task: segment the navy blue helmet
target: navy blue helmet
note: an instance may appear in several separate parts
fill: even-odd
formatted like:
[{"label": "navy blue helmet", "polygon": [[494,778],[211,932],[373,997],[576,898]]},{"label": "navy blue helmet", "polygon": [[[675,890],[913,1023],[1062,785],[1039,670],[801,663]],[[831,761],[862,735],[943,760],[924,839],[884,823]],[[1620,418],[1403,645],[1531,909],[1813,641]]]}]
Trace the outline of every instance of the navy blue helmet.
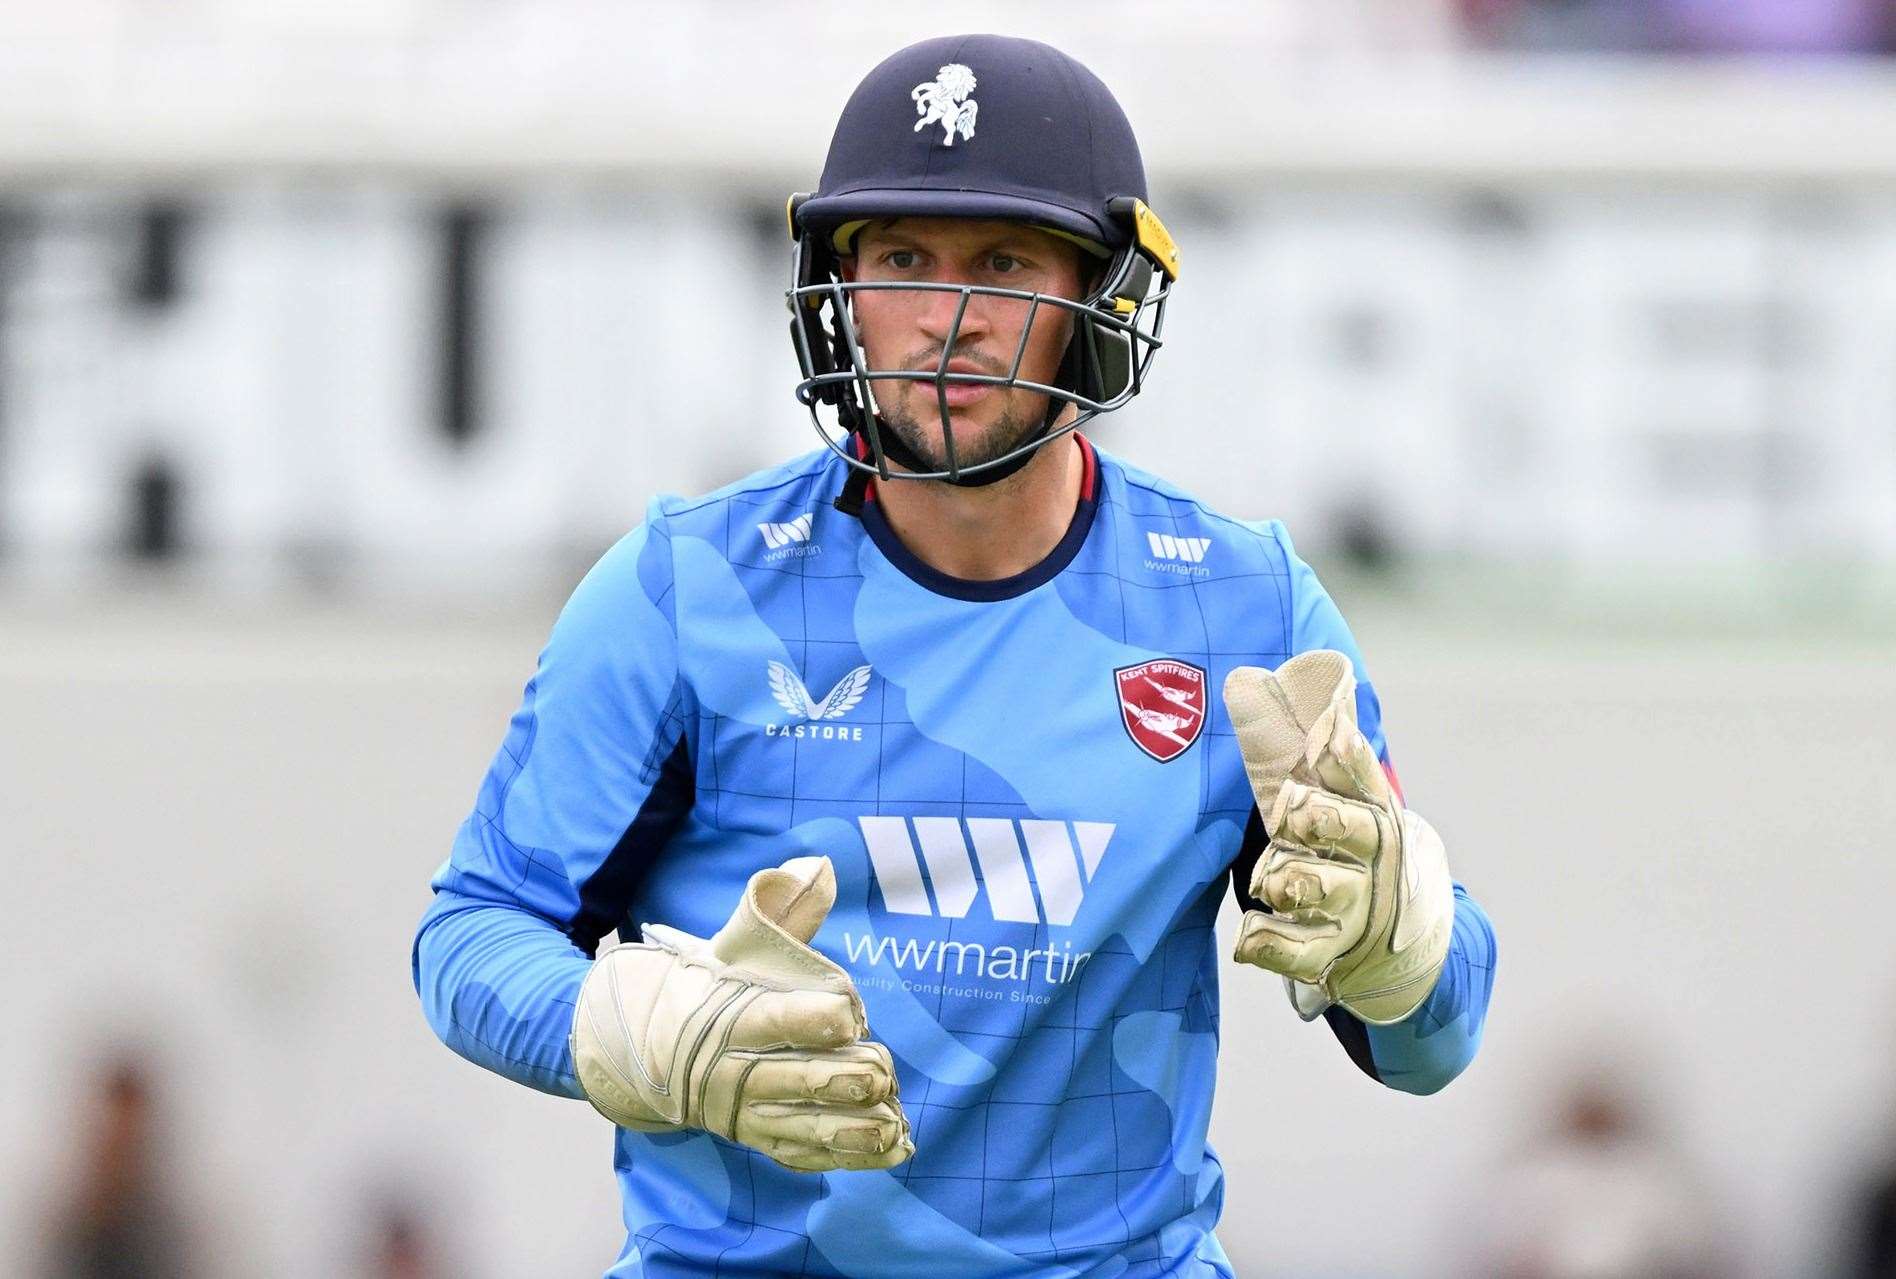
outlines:
[{"label": "navy blue helmet", "polygon": [[[1159,345],[1167,299],[1178,272],[1178,250],[1148,204],[1143,164],[1130,123],[1106,86],[1079,62],[1046,44],[992,34],[934,38],[902,49],[873,69],[852,94],[838,121],[817,192],[791,196],[788,221],[796,244],[793,286],[787,294],[802,378],[796,390],[825,442],[858,469],[888,477],[891,458],[915,478],[975,485],[990,483],[1025,466],[1035,449],[1137,395]],[[1078,300],[979,285],[845,282],[839,264],[856,232],[869,221],[906,216],[1005,219],[1028,223],[1080,244],[1102,265],[1085,296]],[[1018,299],[1030,306],[1028,325],[1041,308],[1060,308],[1074,319],[1064,363],[1050,385],[1022,378],[1020,351],[1004,376],[947,370],[963,314],[974,294]],[[961,293],[955,324],[934,371],[869,368],[851,316],[851,293],[880,287]],[[1016,387],[1048,396],[1048,410],[1039,432],[1008,453],[964,468],[957,459],[945,388],[958,382]],[[942,423],[945,468],[932,469],[876,420],[870,383],[897,378],[933,386]],[[1053,423],[1070,404],[1078,413],[1056,429]]]}]

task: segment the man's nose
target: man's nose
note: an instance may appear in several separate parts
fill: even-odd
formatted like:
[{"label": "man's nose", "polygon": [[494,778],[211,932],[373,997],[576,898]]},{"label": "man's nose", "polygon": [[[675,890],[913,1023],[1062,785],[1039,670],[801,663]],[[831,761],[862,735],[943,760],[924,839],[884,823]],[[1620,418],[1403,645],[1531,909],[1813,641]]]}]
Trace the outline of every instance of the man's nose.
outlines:
[{"label": "man's nose", "polygon": [[[981,294],[955,289],[925,289],[919,293],[919,322],[922,332],[934,343],[946,349],[951,344],[958,346],[970,344],[987,336],[991,328],[988,301]],[[959,284],[955,279],[938,279],[934,283]]]}]

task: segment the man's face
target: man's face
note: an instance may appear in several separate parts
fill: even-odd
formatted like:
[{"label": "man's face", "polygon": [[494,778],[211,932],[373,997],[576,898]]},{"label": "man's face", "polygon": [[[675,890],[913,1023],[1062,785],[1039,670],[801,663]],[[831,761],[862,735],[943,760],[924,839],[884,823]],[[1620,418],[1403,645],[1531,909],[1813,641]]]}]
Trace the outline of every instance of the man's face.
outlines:
[{"label": "man's face", "polygon": [[[988,286],[1079,299],[1083,280],[1081,249],[1071,243],[1019,222],[954,218],[905,218],[868,224],[856,236],[853,255],[842,262],[847,281]],[[887,289],[852,292],[853,314],[870,369],[915,370],[933,376],[952,334],[954,345],[947,371],[1006,376],[1028,322],[1029,302],[972,293],[956,329],[961,294],[952,291]],[[1036,434],[1047,412],[1047,397],[1020,388],[950,383],[945,390],[958,463],[964,467],[999,458]],[[881,420],[934,469],[946,469],[941,415],[934,381],[880,380],[870,383]],[[1051,384],[1068,345],[1074,320],[1066,309],[1042,305],[1035,314],[1022,351],[1019,379]]]}]

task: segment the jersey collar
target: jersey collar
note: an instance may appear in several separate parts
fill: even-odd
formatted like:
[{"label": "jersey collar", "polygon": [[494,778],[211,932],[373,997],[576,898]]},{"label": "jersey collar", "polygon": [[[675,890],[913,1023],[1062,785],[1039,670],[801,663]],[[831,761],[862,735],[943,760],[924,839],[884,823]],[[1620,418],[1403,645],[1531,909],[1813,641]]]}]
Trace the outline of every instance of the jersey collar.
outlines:
[{"label": "jersey collar", "polygon": [[1061,539],[1043,560],[1018,574],[1006,578],[990,580],[962,579],[939,571],[913,555],[889,526],[876,497],[874,480],[865,485],[860,519],[866,532],[887,560],[907,577],[929,591],[952,598],[978,602],[993,602],[1017,597],[1052,580],[1075,558],[1091,529],[1098,507],[1098,465],[1095,449],[1082,433],[1072,435],[1083,453],[1082,489],[1070,524]]}]

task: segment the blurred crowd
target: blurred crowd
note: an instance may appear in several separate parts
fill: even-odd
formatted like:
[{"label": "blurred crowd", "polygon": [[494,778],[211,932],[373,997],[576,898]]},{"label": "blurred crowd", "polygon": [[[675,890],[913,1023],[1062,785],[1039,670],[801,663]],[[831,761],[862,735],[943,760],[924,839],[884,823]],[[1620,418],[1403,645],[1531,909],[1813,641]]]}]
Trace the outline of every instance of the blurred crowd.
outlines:
[{"label": "blurred crowd", "polygon": [[1896,5],[1890,0],[1458,0],[1467,37],[1479,47],[1517,50],[1700,54],[1851,54],[1896,52]]},{"label": "blurred crowd", "polygon": [[[50,1205],[32,1226],[19,1230],[0,1255],[0,1274],[38,1279],[193,1279],[197,1276],[243,1273],[227,1254],[235,1232],[192,1198],[189,1133],[175,1133],[162,1101],[163,1086],[147,1052],[129,1045],[92,1064],[89,1085],[71,1130],[70,1148],[40,1161],[47,1168],[70,1156],[73,1170],[65,1186],[50,1187]],[[364,1279],[445,1279],[451,1272],[442,1262],[423,1212],[397,1187],[379,1187],[364,1194],[364,1213],[336,1239],[338,1256],[350,1258],[348,1273]]]},{"label": "blurred crowd", "polygon": [[[1517,1142],[1487,1177],[1449,1192],[1472,1210],[1453,1214],[1457,1273],[1476,1279],[1718,1279],[1758,1273],[1745,1254],[1746,1230],[1671,1131],[1652,1086],[1635,1084],[1627,1070],[1602,1064],[1570,1079],[1539,1116],[1524,1117]],[[74,1173],[53,1195],[50,1210],[7,1250],[5,1273],[47,1279],[174,1279],[234,1273],[218,1219],[190,1202],[189,1135],[174,1134],[160,1099],[164,1089],[141,1052],[127,1049],[92,1063],[90,1088],[70,1130]],[[364,1196],[362,1216],[335,1243],[361,1279],[443,1279],[453,1273],[434,1235],[442,1228],[400,1187],[382,1186]],[[1857,1178],[1857,1193],[1839,1211],[1837,1248],[1831,1258],[1812,1258],[1811,1271],[1849,1279],[1896,1279],[1896,1149],[1886,1163]]]}]

